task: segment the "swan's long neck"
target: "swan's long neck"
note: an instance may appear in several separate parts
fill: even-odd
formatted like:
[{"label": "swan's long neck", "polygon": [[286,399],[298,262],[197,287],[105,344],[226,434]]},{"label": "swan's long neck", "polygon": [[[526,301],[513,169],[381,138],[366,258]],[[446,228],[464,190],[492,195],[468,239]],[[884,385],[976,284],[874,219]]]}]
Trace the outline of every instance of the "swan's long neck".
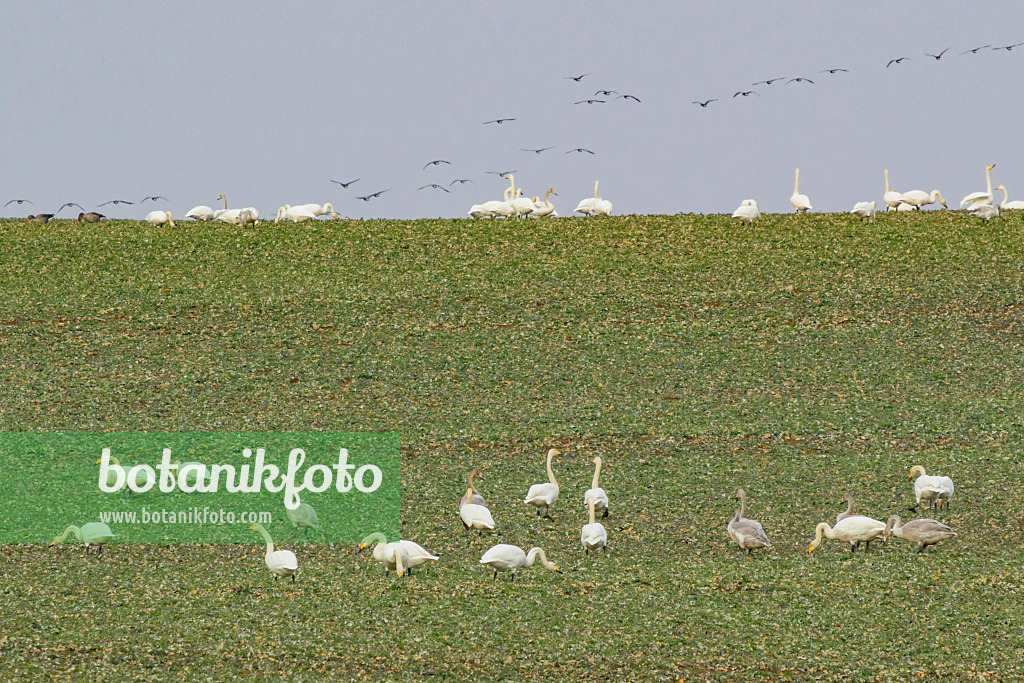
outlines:
[{"label": "swan's long neck", "polygon": [[741,504],[740,514],[739,517],[741,518],[745,518],[746,508],[746,497],[744,489],[739,489],[738,492]]},{"label": "swan's long neck", "polygon": [[514,180],[514,175],[509,174],[508,178],[510,182],[510,188],[511,192],[515,193],[516,190]]},{"label": "swan's long neck", "polygon": [[224,209],[226,212],[227,208],[227,202],[226,195],[220,195],[219,198],[223,200],[224,204]]},{"label": "swan's long neck", "polygon": [[78,541],[82,543],[82,536],[79,527],[70,524],[61,535],[53,540],[54,543],[63,543],[71,533],[73,534]]},{"label": "swan's long neck", "polygon": [[796,169],[795,180],[794,194],[799,194],[799,189],[798,191],[799,183],[799,169]]},{"label": "swan's long neck", "polygon": [[471,502],[472,501],[473,489],[471,483],[470,485],[467,489],[464,500],[467,504]]},{"label": "swan's long neck", "polygon": [[558,487],[558,483],[555,478],[552,467],[552,462],[554,454],[555,454],[553,449],[549,451],[547,459],[547,471],[549,478],[549,482]]},{"label": "swan's long neck", "polygon": [[542,548],[538,547],[534,547],[528,552],[525,566],[530,567],[534,564],[535,559],[539,556],[542,564],[546,569],[552,570],[556,568],[556,566],[546,558],[546,555]]},{"label": "swan's long neck", "polygon": [[168,222],[171,227],[175,227],[173,222],[173,218],[172,213],[168,210],[167,215]]},{"label": "swan's long neck", "polygon": [[275,219],[275,223],[279,223],[281,219],[281,218],[285,211],[285,207],[283,205],[281,208],[280,206]]},{"label": "swan's long neck", "polygon": [[942,200],[941,192],[938,190],[933,190],[930,196],[930,199],[932,203],[936,202],[938,200]]},{"label": "swan's long neck", "polygon": [[327,203],[323,205],[324,211],[330,213],[333,219],[337,219],[338,217],[331,203]]},{"label": "swan's long neck", "polygon": [[599,181],[595,181],[595,185],[594,196],[596,199],[600,199],[600,197],[598,193],[598,189]]},{"label": "swan's long neck", "polygon": [[589,510],[589,524],[595,524],[596,520],[595,511],[595,502],[591,499],[588,504]]},{"label": "swan's long neck", "polygon": [[884,172],[885,178],[885,193],[888,193],[890,190],[889,185],[888,172],[887,168]]},{"label": "swan's long neck", "polygon": [[1008,194],[1004,186],[1000,186],[995,189],[999,190],[1003,190],[1004,196],[1000,205],[1000,209],[1005,209],[1007,202],[1008,198]]},{"label": "swan's long neck", "polygon": [[265,540],[266,544],[266,556],[270,556],[274,551],[274,544],[271,537],[266,529],[261,526],[257,526],[255,529],[261,536]]},{"label": "swan's long neck", "polygon": [[990,171],[992,167],[991,165],[986,167],[986,171],[987,191],[990,197],[993,196],[992,192],[992,188],[990,178]]},{"label": "swan's long neck", "polygon": [[594,461],[596,466],[595,471],[592,482],[592,488],[599,488],[599,479],[602,463],[601,457],[596,457]]},{"label": "swan's long neck", "polygon": [[506,189],[504,193],[504,200],[506,203],[510,201],[510,194],[512,193],[512,188],[506,188]]},{"label": "swan's long neck", "polygon": [[553,188],[549,188],[544,196],[544,202],[546,206],[551,207],[553,206],[549,200],[549,196],[554,192]]},{"label": "swan's long neck", "polygon": [[846,515],[850,515],[852,514],[853,506],[853,501],[852,497],[847,497],[846,500],[848,504],[848,506],[845,512]]}]

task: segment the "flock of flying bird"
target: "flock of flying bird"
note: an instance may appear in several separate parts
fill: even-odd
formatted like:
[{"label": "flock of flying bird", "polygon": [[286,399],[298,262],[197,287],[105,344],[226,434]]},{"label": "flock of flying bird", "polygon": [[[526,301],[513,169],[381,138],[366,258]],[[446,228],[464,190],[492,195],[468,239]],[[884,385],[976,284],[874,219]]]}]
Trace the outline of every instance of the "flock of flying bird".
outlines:
[{"label": "flock of flying bird", "polygon": [[[887,542],[893,535],[918,545],[918,552],[958,535],[948,526],[931,518],[918,518],[904,524],[898,515],[891,515],[886,523],[855,513],[853,496],[845,493],[846,510],[837,516],[835,526],[823,521],[818,524],[807,552],[811,553],[826,539],[848,543],[854,553],[862,542],[869,551],[871,541]],[[410,575],[413,568],[441,559],[415,542],[407,540],[388,542],[386,534],[375,532],[365,537],[359,545],[359,551],[371,546],[374,561],[383,564],[385,572],[395,571],[398,577]],[[595,470],[590,488],[584,493],[583,502],[588,511],[589,521],[581,527],[580,542],[585,554],[599,550],[607,554],[608,536],[606,528],[597,519],[597,512],[602,513],[602,519],[609,516],[610,502],[608,494],[600,485],[602,457],[594,457]],[[517,546],[503,543],[491,546],[478,561],[493,571],[495,583],[500,572],[510,572],[512,582],[518,569],[531,567],[538,557],[546,570],[561,571],[539,546],[526,551]],[[758,549],[771,549],[772,543],[760,522],[747,517],[746,494],[741,487],[735,492],[740,504],[729,519],[726,530],[730,539],[748,555]],[[475,486],[474,480],[485,478],[475,467],[468,475],[466,492],[458,501],[460,521],[466,531],[477,530],[479,535],[495,528],[495,522],[485,500]],[[914,486],[915,510],[927,503],[932,510],[948,509],[955,490],[952,480],[945,476],[928,476],[922,466],[916,465],[909,471]],[[553,458],[562,453],[551,447],[546,456],[547,482],[531,485],[523,502],[537,509],[535,514],[554,520],[549,510],[559,500],[560,487],[553,470]],[[299,569],[297,556],[291,550],[277,549],[267,529],[261,524],[253,524],[249,529],[258,532],[265,542],[265,563],[275,580],[291,576],[293,583]],[[101,547],[117,537],[106,523],[94,522],[81,526],[68,526],[50,545],[62,543],[70,537],[85,545],[87,555],[91,546]],[[286,516],[294,529],[319,530],[319,522],[316,510],[293,494],[294,509],[286,508]],[[174,464],[179,467],[191,467],[198,477],[204,477],[205,466],[199,463]]]}]

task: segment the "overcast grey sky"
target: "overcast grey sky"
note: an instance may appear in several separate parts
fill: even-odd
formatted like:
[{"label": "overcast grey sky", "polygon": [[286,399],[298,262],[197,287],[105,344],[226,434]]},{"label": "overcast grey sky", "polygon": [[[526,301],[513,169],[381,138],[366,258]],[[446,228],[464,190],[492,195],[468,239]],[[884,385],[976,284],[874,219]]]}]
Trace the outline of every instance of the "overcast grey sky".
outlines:
[{"label": "overcast grey sky", "polygon": [[[984,189],[984,166],[994,162],[993,184],[1006,184],[1013,198],[1024,199],[1024,47],[960,54],[979,45],[1003,46],[1024,41],[1024,2],[882,2],[535,2],[168,2],[43,3],[3,1],[0,28],[0,200],[31,198],[36,207],[8,205],[0,216],[50,211],[71,200],[91,209],[105,200],[165,195],[170,202],[100,209],[109,216],[139,218],[153,208],[171,209],[178,216],[225,193],[232,207],[252,205],[271,218],[279,205],[331,201],[342,216],[400,218],[465,216],[471,204],[499,198],[507,183],[486,171],[517,170],[516,183],[532,196],[554,186],[557,211],[565,217],[600,179],[601,195],[614,203],[616,213],[730,212],[746,197],[757,198],[763,211],[788,211],[795,167],[816,210],[849,210],[856,201],[881,200],[884,167],[896,190],[940,189],[952,207],[967,193]],[[640,98],[574,105],[606,88]],[[811,78],[816,84],[782,82],[752,87],[753,82],[781,76]],[[451,193],[417,188],[428,183],[447,185],[457,177],[477,183],[451,186]],[[389,188],[380,198],[363,203],[354,197]],[[346,191],[328,181],[360,179]],[[762,96],[732,97],[740,89],[754,89]],[[482,122],[502,117],[517,119],[501,126]],[[886,68],[888,60],[905,56],[913,60]],[[717,97],[705,110],[690,102]],[[596,154],[564,153],[577,147],[592,149]],[[520,149],[555,146],[539,155]],[[435,158],[453,162],[423,170]],[[924,56],[950,48],[940,61]],[[591,73],[578,83],[564,77]],[[850,72],[819,73],[836,66]]]}]

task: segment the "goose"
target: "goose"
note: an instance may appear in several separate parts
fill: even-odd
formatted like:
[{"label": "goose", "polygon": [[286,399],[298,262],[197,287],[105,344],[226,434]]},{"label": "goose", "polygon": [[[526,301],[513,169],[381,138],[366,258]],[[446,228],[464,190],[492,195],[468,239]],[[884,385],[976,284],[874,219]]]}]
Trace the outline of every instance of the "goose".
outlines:
[{"label": "goose", "polygon": [[480,563],[494,569],[494,581],[497,582],[499,571],[510,571],[512,582],[517,570],[523,567],[531,567],[534,563],[535,559],[539,556],[544,567],[549,570],[561,573],[557,565],[547,559],[543,550],[539,547],[534,547],[527,553],[518,547],[507,544],[498,544],[487,550],[481,558]]},{"label": "goose", "polygon": [[46,224],[49,220],[53,218],[54,214],[39,214],[35,215],[31,215],[27,216],[27,220],[31,222],[42,224]]},{"label": "goose", "polygon": [[847,503],[847,509],[837,515],[836,520],[837,524],[843,520],[854,515],[853,510],[854,504],[854,500],[851,494],[847,493],[844,493],[842,500]]},{"label": "goose", "polygon": [[537,508],[537,515],[539,518],[541,506],[545,511],[545,517],[549,519],[554,519],[550,516],[549,509],[557,500],[559,493],[559,487],[552,470],[552,460],[555,455],[561,455],[560,451],[550,448],[547,454],[547,471],[550,482],[532,485],[529,490],[527,496],[524,501],[525,504],[532,505]]},{"label": "goose", "polygon": [[596,208],[596,204],[600,197],[598,193],[598,189],[599,181],[595,181],[594,197],[581,200],[574,211],[586,215],[591,215],[595,213]]},{"label": "goose", "polygon": [[[460,505],[459,514],[461,520],[466,530],[477,529],[482,534],[482,529],[493,529],[495,525],[493,518],[488,508],[482,505],[471,503],[464,503]],[[466,497],[472,499],[472,488],[471,486],[467,488]]]},{"label": "goose", "polygon": [[[411,569],[438,560],[439,556],[431,554],[418,544],[412,541],[402,540],[389,544],[385,535],[380,532],[374,532],[364,538],[359,547],[359,552],[369,545],[374,544],[373,556],[375,561],[384,563],[386,574],[389,569],[397,569],[397,560],[401,557],[406,573],[411,576]],[[405,552],[403,553],[392,546],[396,546]]]},{"label": "goose", "polygon": [[287,204],[279,208],[275,219],[275,223],[279,223],[282,219],[291,221],[295,223],[303,222],[316,219],[316,215],[312,212],[302,207],[293,207]]},{"label": "goose", "polygon": [[593,461],[596,465],[591,488],[586,491],[584,497],[584,505],[587,506],[593,502],[596,510],[603,510],[603,518],[609,516],[609,500],[607,494],[604,489],[599,486],[599,479],[603,460],[598,455]]},{"label": "goose", "polygon": [[73,535],[78,541],[85,544],[85,553],[88,554],[92,545],[99,548],[98,552],[102,553],[103,545],[116,537],[107,524],[100,522],[91,522],[79,527],[70,524],[62,534],[54,538],[50,545],[50,547],[65,541],[69,535]]},{"label": "goose", "polygon": [[746,550],[749,555],[755,549],[770,548],[771,544],[762,526],[758,521],[746,518],[746,495],[744,490],[741,488],[736,490],[736,497],[741,501],[741,508],[735,511],[727,526],[727,532],[730,537],[742,550]]},{"label": "goose", "polygon": [[254,530],[261,535],[266,544],[265,564],[274,577],[275,581],[283,577],[291,576],[293,584],[298,568],[297,558],[291,550],[275,550],[273,541],[269,533],[262,525],[257,523],[249,527],[249,530]]},{"label": "goose", "polygon": [[557,192],[552,188],[548,188],[544,196],[543,202],[538,202],[538,198],[534,198],[534,209],[530,216],[537,218],[558,215],[553,204],[549,201],[549,196],[553,194],[557,196]]},{"label": "goose", "polygon": [[887,206],[887,210],[898,209],[901,203],[899,197],[900,197],[900,193],[889,188],[888,170],[886,168],[884,172],[885,178],[885,192],[883,196],[883,201]]},{"label": "goose", "polygon": [[156,210],[148,213],[145,217],[145,221],[157,226],[168,224],[172,227],[175,227],[172,218],[171,212],[167,211]]},{"label": "goose", "polygon": [[970,211],[971,215],[981,218],[987,223],[991,219],[999,216],[1000,210],[998,206],[992,205],[982,205]]},{"label": "goose", "polygon": [[211,207],[204,205],[200,205],[194,207],[187,212],[185,216],[187,218],[191,218],[197,221],[204,222],[211,221],[214,217],[215,211]]},{"label": "goose", "polygon": [[994,197],[991,184],[990,175],[991,169],[995,167],[995,164],[991,164],[986,167],[986,174],[987,190],[984,192],[975,192],[964,197],[960,204],[961,209],[967,204],[969,210],[977,209],[981,206],[990,205],[993,201]]},{"label": "goose", "polygon": [[876,213],[876,202],[857,202],[850,213],[863,218],[867,218],[871,221],[873,221]]},{"label": "goose", "polygon": [[942,476],[928,476],[921,465],[914,465],[910,471],[910,477],[914,482],[914,490],[916,502],[915,508],[919,508],[922,501],[930,502],[933,509],[942,507],[942,503],[948,510],[950,500],[954,492],[954,484],[950,477]]},{"label": "goose", "polygon": [[[100,221],[106,218],[104,215],[96,212],[86,212],[84,213],[80,213],[78,217],[78,222],[95,223]],[[1004,200],[1005,203],[1005,197]]]},{"label": "goose", "polygon": [[1011,210],[1024,210],[1024,201],[1018,200],[1007,202],[1008,194],[1004,186],[1000,185],[995,188],[997,190],[1002,190],[1004,196],[1002,201],[999,206],[1000,211]]},{"label": "goose", "polygon": [[890,527],[891,533],[905,540],[919,544],[918,552],[923,553],[928,545],[934,545],[946,539],[958,536],[950,527],[935,520],[926,518],[916,519],[903,525],[898,515],[893,515],[889,518],[886,528],[886,539],[890,536]]},{"label": "goose", "polygon": [[287,518],[295,529],[300,528],[304,530],[303,534],[308,534],[309,528],[319,532],[318,516],[316,511],[310,504],[301,502],[298,493],[293,491],[291,496],[292,502],[298,506],[295,509],[285,506],[285,513]]},{"label": "goose", "polygon": [[886,524],[862,515],[852,515],[839,522],[833,527],[824,521],[818,524],[815,531],[815,537],[808,549],[808,553],[812,552],[821,544],[823,533],[825,538],[849,542],[853,553],[861,542],[865,542],[868,550],[872,540],[876,540],[884,535]]},{"label": "goose", "polygon": [[477,468],[473,468],[468,475],[468,488],[467,495],[461,497],[459,502],[460,508],[464,505],[468,504],[472,504],[486,507],[486,501],[477,491],[473,483],[473,479],[477,477],[483,480],[484,478]]},{"label": "goose", "polygon": [[256,225],[259,223],[258,219],[259,213],[254,207],[248,207],[241,210],[238,217],[238,224],[243,226]]},{"label": "goose", "polygon": [[790,199],[790,203],[794,208],[796,212],[805,212],[812,209],[809,199],[806,195],[799,194],[799,170],[797,167],[796,171],[794,192]]},{"label": "goose", "polygon": [[944,209],[948,207],[939,190],[934,190],[930,193],[920,190],[914,190],[900,194],[899,201],[905,204],[909,204],[919,210],[922,206],[932,204],[937,201],[941,203]]},{"label": "goose", "polygon": [[596,522],[595,507],[595,502],[591,499],[588,504],[589,514],[589,523],[583,526],[581,532],[581,543],[587,556],[590,550],[594,550],[603,549],[605,554],[607,554],[607,532],[603,524]]},{"label": "goose", "polygon": [[742,201],[744,202],[733,212],[732,217],[737,218],[742,222],[751,223],[755,220],[759,219],[761,215],[756,201],[752,199]]},{"label": "goose", "polygon": [[329,213],[332,217],[333,220],[338,220],[338,216],[330,203],[326,203],[322,205],[313,203],[310,204],[298,205],[299,208],[303,208],[318,216],[324,215]]}]

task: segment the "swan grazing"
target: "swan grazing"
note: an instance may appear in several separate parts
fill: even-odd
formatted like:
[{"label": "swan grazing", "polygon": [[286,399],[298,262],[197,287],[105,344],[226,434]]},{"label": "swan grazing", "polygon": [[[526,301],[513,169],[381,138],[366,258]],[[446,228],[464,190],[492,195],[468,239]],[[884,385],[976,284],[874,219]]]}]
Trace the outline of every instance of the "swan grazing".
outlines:
[{"label": "swan grazing", "polygon": [[194,207],[187,212],[185,216],[187,218],[191,218],[197,221],[204,222],[211,221],[214,217],[215,211],[211,207],[204,205],[200,205]]},{"label": "swan grazing", "polygon": [[837,515],[836,520],[837,524],[847,517],[854,516],[853,510],[854,506],[854,500],[851,494],[845,493],[843,496],[842,500],[847,503],[847,509]]},{"label": "swan grazing", "polygon": [[374,543],[373,559],[385,565],[385,573],[390,569],[397,569],[397,560],[401,559],[406,573],[411,576],[411,569],[418,566],[436,561],[440,557],[431,554],[418,544],[412,541],[402,540],[389,544],[385,535],[380,532],[374,532],[364,538],[359,547],[359,551]]},{"label": "swan grazing", "polygon": [[486,565],[494,570],[494,581],[497,582],[499,571],[510,571],[512,582],[517,570],[523,567],[530,567],[534,564],[535,558],[539,556],[543,565],[546,569],[560,573],[558,566],[552,562],[548,561],[544,552],[540,547],[534,547],[527,553],[515,545],[500,544],[492,547],[481,557],[480,564]]},{"label": "swan grazing", "polygon": [[475,477],[483,480],[484,478],[477,468],[473,468],[468,475],[468,487],[467,494],[460,498],[459,502],[460,508],[467,504],[472,504],[486,507],[486,502],[476,489],[473,483]]},{"label": "swan grazing", "polygon": [[298,570],[297,558],[291,550],[275,550],[273,541],[267,530],[260,524],[254,524],[248,529],[257,531],[262,537],[266,543],[265,563],[270,572],[274,575],[275,581],[283,577],[291,576],[294,584],[296,574]]},{"label": "swan grazing", "polygon": [[73,535],[78,541],[85,544],[85,554],[88,554],[91,546],[98,546],[101,554],[103,549],[103,545],[116,537],[107,524],[99,522],[92,522],[79,527],[70,524],[62,534],[54,538],[50,545],[50,547],[65,541],[69,535]]},{"label": "swan grazing", "polygon": [[[461,503],[459,511],[459,516],[466,530],[475,529],[482,534],[482,529],[493,529],[495,525],[493,518],[488,508],[483,505],[471,503]],[[472,498],[473,492],[471,484],[467,489],[465,498]]]},{"label": "swan grazing", "polygon": [[240,211],[238,218],[238,224],[243,226],[258,225],[258,211],[251,206]]},{"label": "swan grazing", "polygon": [[1011,210],[1024,210],[1024,201],[1016,200],[1008,203],[1008,194],[1004,186],[1000,185],[995,188],[997,190],[1001,190],[1004,195],[1003,199],[999,206],[1000,211]]},{"label": "swan grazing", "polygon": [[872,540],[876,540],[884,536],[886,525],[881,522],[862,515],[853,515],[842,520],[833,527],[824,522],[818,524],[815,531],[815,537],[808,549],[808,553],[812,552],[821,544],[823,533],[825,538],[847,542],[851,544],[851,552],[854,552],[861,542],[865,542],[868,550]]},{"label": "swan grazing", "polygon": [[740,222],[751,223],[755,220],[759,219],[761,215],[756,201],[752,199],[742,201],[742,205],[733,212],[732,217],[740,219]]},{"label": "swan grazing", "polygon": [[297,223],[303,222],[316,219],[316,215],[307,209],[300,207],[293,207],[287,204],[279,208],[275,219],[275,223],[279,223],[282,219]]},{"label": "swan grazing", "polygon": [[914,482],[914,490],[916,502],[915,508],[919,508],[922,501],[931,503],[932,509],[941,508],[943,503],[948,510],[950,500],[954,493],[954,484],[950,477],[942,476],[928,476],[921,465],[914,465],[910,471],[910,477]]},{"label": "swan grazing", "polygon": [[308,210],[317,217],[329,213],[332,217],[333,220],[338,220],[338,216],[330,203],[326,203],[322,205],[313,203],[310,204],[298,205],[298,208],[302,208]]},{"label": "swan grazing", "polygon": [[863,218],[867,218],[871,221],[873,221],[876,214],[876,202],[857,202],[850,213]]},{"label": "swan grazing", "polygon": [[549,479],[547,483],[536,484],[531,486],[523,503],[537,507],[537,516],[540,516],[540,510],[542,506],[545,511],[545,517],[549,519],[554,519],[550,516],[549,509],[557,500],[559,495],[559,487],[552,470],[552,460],[555,455],[561,455],[560,451],[550,448],[547,454],[547,471]]},{"label": "swan grazing", "polygon": [[591,488],[586,491],[584,497],[584,505],[587,506],[593,502],[597,510],[603,510],[603,518],[609,516],[609,500],[607,494],[604,489],[599,486],[599,479],[603,460],[599,456],[594,458],[595,470]]},{"label": "swan grazing", "polygon": [[574,211],[586,215],[593,215],[596,210],[596,205],[600,198],[598,190],[599,181],[595,181],[594,197],[581,200]]},{"label": "swan grazing", "polygon": [[887,168],[884,172],[885,178],[885,192],[883,196],[883,201],[887,206],[887,210],[898,209],[901,203],[899,198],[901,193],[890,189],[888,175],[888,171]]},{"label": "swan grazing", "polygon": [[318,516],[316,511],[312,506],[307,503],[302,503],[297,492],[292,491],[292,500],[297,506],[294,510],[285,505],[285,515],[292,524],[293,528],[300,528],[304,530],[304,534],[308,534],[309,529],[319,530]]},{"label": "swan grazing", "polygon": [[790,199],[790,203],[794,208],[796,212],[805,212],[812,209],[809,198],[805,195],[799,193],[799,170],[797,167],[795,177],[795,183],[794,192]]},{"label": "swan grazing", "polygon": [[998,217],[1000,213],[999,207],[994,205],[982,205],[970,211],[970,214],[983,219],[986,223],[993,218]]},{"label": "swan grazing", "polygon": [[601,549],[607,554],[607,532],[603,524],[596,522],[595,508],[595,504],[592,499],[588,504],[589,514],[589,523],[583,526],[581,532],[581,543],[585,550],[585,554],[589,556],[589,551]]},{"label": "swan grazing", "polygon": [[172,212],[156,210],[148,213],[145,217],[145,221],[146,221],[153,225],[162,225],[169,224],[171,228],[175,226],[172,219]]},{"label": "swan grazing", "polygon": [[755,549],[770,548],[771,544],[762,526],[758,521],[746,518],[746,495],[744,490],[741,488],[736,490],[736,497],[741,501],[741,508],[735,511],[727,526],[727,532],[730,537],[742,550],[746,550],[749,555]]},{"label": "swan grazing", "polygon": [[531,217],[539,218],[558,215],[553,204],[549,201],[549,196],[553,194],[557,196],[557,192],[553,188],[549,188],[544,195],[544,201],[542,202],[536,201],[540,198],[534,198],[534,208]]},{"label": "swan grazing", "polygon": [[975,192],[964,197],[960,204],[961,209],[967,204],[969,210],[973,210],[983,206],[992,204],[994,197],[991,184],[990,175],[991,169],[995,167],[995,164],[991,164],[986,167],[986,176],[987,190],[983,192]]},{"label": "swan grazing", "polygon": [[899,515],[893,515],[889,518],[886,528],[886,539],[891,534],[913,543],[920,544],[917,552],[923,553],[928,545],[934,545],[944,540],[958,535],[948,526],[932,519],[916,519],[902,525]]},{"label": "swan grazing", "polygon": [[944,209],[948,207],[939,190],[934,190],[930,193],[919,190],[914,190],[901,194],[899,199],[901,203],[915,207],[918,211],[922,206],[932,204],[937,201],[941,203]]}]

